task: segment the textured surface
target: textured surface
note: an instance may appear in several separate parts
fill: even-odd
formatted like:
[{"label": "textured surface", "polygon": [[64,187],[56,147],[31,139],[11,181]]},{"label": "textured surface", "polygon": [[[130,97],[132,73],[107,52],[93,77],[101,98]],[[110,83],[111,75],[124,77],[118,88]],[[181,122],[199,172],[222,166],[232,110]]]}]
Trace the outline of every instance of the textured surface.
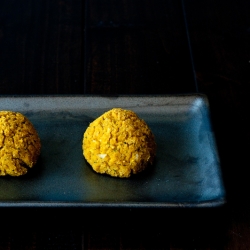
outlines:
[{"label": "textured surface", "polygon": [[18,176],[26,174],[29,168],[31,168],[35,165],[40,154],[41,144],[39,136],[32,123],[22,114],[18,112],[6,111],[0,111],[0,175],[2,176],[9,175],[14,176]]},{"label": "textured surface", "polygon": [[83,154],[85,158],[96,172],[110,175],[114,177],[127,178],[144,170],[148,167],[151,167],[155,158],[156,150],[156,145],[154,136],[145,121],[139,118],[137,114],[130,110],[118,108],[113,108],[95,119],[89,126],[84,133],[83,142]]}]

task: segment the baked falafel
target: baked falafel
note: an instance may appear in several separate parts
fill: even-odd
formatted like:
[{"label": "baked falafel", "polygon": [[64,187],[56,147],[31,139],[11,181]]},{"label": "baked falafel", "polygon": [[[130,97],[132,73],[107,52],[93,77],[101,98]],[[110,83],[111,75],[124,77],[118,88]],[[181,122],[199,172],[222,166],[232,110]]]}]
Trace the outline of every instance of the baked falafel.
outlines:
[{"label": "baked falafel", "polygon": [[107,174],[114,177],[127,178],[144,170],[153,163],[156,153],[156,142],[153,134],[146,122],[138,117],[136,113],[132,111],[119,108],[114,108],[106,112],[91,123],[84,133],[82,147],[84,156],[87,161],[97,173]]},{"label": "baked falafel", "polygon": [[11,176],[18,176],[23,175],[27,173],[29,168],[32,168],[36,163],[40,154],[41,146],[41,142],[38,134],[32,123],[22,114],[18,112],[8,111],[0,111],[0,176],[10,175]]}]

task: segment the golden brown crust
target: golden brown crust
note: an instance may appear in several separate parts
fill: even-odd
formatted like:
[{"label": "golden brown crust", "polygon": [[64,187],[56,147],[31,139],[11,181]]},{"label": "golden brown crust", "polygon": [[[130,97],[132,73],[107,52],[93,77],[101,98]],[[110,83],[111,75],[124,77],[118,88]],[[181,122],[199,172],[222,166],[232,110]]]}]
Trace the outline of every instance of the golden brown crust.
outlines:
[{"label": "golden brown crust", "polygon": [[10,175],[13,176],[18,176],[26,174],[28,170],[28,168],[32,168],[37,161],[40,154],[41,147],[41,143],[38,134],[33,125],[25,116],[20,113],[11,111],[0,111],[0,176]]},{"label": "golden brown crust", "polygon": [[83,154],[87,161],[92,166],[93,170],[99,173],[106,174],[116,177],[125,178],[129,177],[144,170],[148,165],[152,164],[156,153],[156,145],[154,136],[146,123],[141,119],[132,111],[119,108],[114,108],[101,116],[91,123],[85,132],[83,138]]}]

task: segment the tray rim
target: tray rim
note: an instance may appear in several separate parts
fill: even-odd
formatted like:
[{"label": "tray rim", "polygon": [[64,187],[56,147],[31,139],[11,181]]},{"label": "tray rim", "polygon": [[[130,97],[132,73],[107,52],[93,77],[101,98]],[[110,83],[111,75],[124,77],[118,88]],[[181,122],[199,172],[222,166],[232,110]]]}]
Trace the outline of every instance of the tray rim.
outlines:
[{"label": "tray rim", "polygon": [[[20,112],[26,112],[39,110],[40,111],[47,111],[51,110],[51,106],[45,100],[49,100],[53,99],[53,102],[49,102],[52,104],[55,111],[62,111],[66,108],[70,108],[76,110],[82,110],[83,108],[89,110],[90,108],[85,100],[89,99],[92,100],[100,100],[106,103],[109,101],[109,104],[116,101],[117,99],[122,100],[127,100],[129,99],[136,102],[136,100],[141,99],[149,98],[152,102],[148,104],[148,100],[139,104],[137,103],[134,107],[129,101],[129,105],[126,105],[123,101],[123,105],[119,104],[120,107],[129,108],[133,108],[149,106],[160,106],[172,104],[177,105],[185,105],[189,104],[187,100],[184,104],[183,100],[179,103],[177,100],[185,99],[198,98],[202,100],[209,109],[210,104],[207,95],[202,93],[183,93],[181,94],[168,94],[146,95],[85,95],[87,94],[79,95],[7,95],[0,95],[0,105],[2,101],[7,108],[3,109],[0,106],[0,110],[11,110],[11,106],[13,101],[21,104],[18,109],[15,109],[15,111]],[[35,99],[39,104],[39,109],[34,110],[31,104],[30,108],[30,102]],[[84,106],[75,105],[72,100],[78,99]],[[95,106],[94,109],[102,109],[114,107],[114,105],[107,107],[99,107]],[[164,103],[165,98],[169,99],[169,103]],[[161,100],[160,105],[155,101],[156,99]],[[23,103],[21,102],[26,101]]]},{"label": "tray rim", "polygon": [[0,208],[26,208],[30,207],[35,208],[155,208],[159,209],[164,208],[180,208],[178,209],[187,208],[208,208],[221,207],[227,204],[226,198],[221,198],[223,199],[214,200],[203,202],[175,202],[177,203],[171,202],[69,202],[63,202],[57,201],[59,202],[51,201],[43,202],[35,201],[30,202],[28,201],[6,201],[0,202]]}]

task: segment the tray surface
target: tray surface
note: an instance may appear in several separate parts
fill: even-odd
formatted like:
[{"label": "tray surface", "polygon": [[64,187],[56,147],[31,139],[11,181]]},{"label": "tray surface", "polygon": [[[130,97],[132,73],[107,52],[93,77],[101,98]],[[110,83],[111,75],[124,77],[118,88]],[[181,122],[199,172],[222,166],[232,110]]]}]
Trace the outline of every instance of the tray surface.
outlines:
[{"label": "tray surface", "polygon": [[[26,176],[18,177],[0,177],[0,207],[30,206],[55,207],[107,207],[111,206],[124,207],[192,207],[202,206],[207,207],[225,204],[225,192],[221,174],[220,163],[209,114],[209,105],[205,95],[178,95],[176,96],[136,96],[128,97],[124,96],[114,97],[80,96],[0,97],[0,110],[9,110],[22,112],[33,123],[39,134],[42,144],[41,155],[37,164]],[[144,172],[127,179],[120,179],[95,173],[86,162],[82,153],[82,138],[88,124],[104,112],[114,107],[119,107],[132,110],[145,120],[155,135],[157,146],[157,156],[154,165]]]}]

